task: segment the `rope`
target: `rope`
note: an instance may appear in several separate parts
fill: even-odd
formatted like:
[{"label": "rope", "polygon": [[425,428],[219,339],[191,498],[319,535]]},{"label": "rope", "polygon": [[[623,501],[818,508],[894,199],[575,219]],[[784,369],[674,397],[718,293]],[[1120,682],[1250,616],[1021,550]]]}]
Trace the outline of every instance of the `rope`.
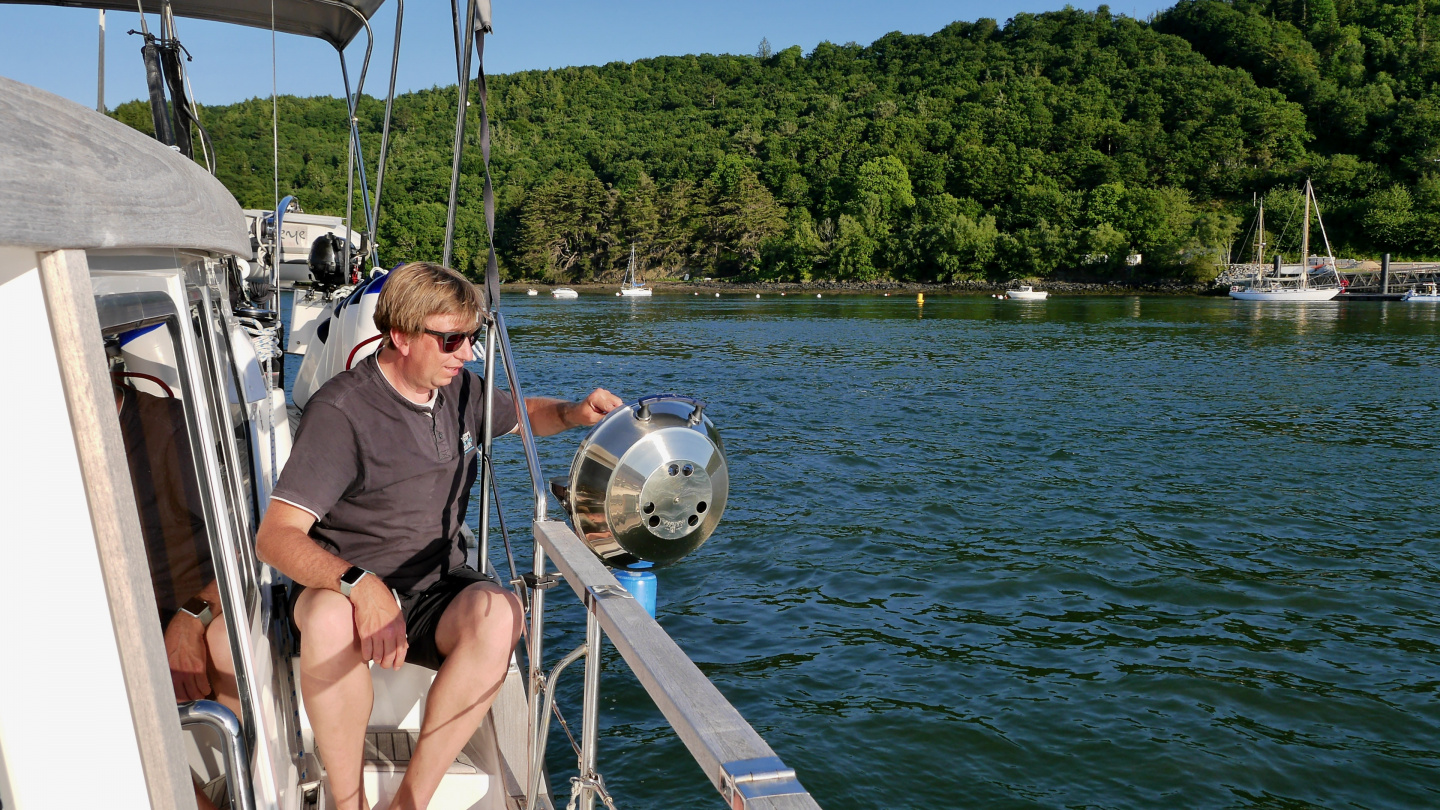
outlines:
[{"label": "rope", "polygon": [[256,318],[240,317],[236,320],[249,337],[254,345],[258,359],[262,362],[270,361],[279,357],[284,353],[280,351],[279,326],[264,327]]}]

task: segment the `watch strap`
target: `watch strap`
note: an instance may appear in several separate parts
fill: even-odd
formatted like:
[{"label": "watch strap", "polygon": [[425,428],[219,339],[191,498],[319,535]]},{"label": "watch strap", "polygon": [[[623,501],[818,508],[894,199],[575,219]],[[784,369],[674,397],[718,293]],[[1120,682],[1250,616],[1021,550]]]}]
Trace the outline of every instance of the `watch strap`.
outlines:
[{"label": "watch strap", "polygon": [[358,566],[352,566],[339,578],[339,589],[341,594],[348,598],[356,585],[366,576],[372,573]]},{"label": "watch strap", "polygon": [[197,596],[190,599],[180,608],[181,611],[195,618],[200,621],[203,627],[207,627],[213,620],[214,614],[209,604],[204,600]]}]

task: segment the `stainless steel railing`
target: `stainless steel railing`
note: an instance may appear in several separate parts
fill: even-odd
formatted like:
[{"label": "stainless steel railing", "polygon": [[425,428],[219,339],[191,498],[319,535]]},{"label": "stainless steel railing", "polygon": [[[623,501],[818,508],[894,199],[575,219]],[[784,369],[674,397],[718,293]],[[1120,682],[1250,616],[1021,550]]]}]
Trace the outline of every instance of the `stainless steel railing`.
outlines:
[{"label": "stainless steel railing", "polygon": [[222,737],[224,747],[227,784],[233,810],[256,810],[251,787],[248,753],[240,722],[233,712],[218,702],[206,700],[201,700],[179,705],[180,723],[182,727],[202,725],[212,728]]},{"label": "stainless steel railing", "polygon": [[[581,810],[592,810],[597,796],[608,799],[597,771],[600,658],[599,651],[606,634],[730,808],[753,810],[819,808],[798,779],[672,639],[621,585],[567,524],[549,519],[546,485],[518,377],[504,316],[494,311],[485,350],[487,387],[493,386],[498,359],[517,404],[521,438],[535,502],[533,530],[535,537],[528,632],[530,723],[525,807],[535,808],[556,681],[563,670],[582,656],[585,660],[579,777],[574,781]],[[586,641],[545,672],[543,665],[544,593],[556,578],[546,574],[550,560],[587,610]],[[486,459],[490,458],[489,408],[484,434]],[[488,511],[490,493],[483,490],[481,502]],[[493,487],[493,479],[487,476],[483,482]],[[482,519],[482,534],[489,522]]]}]

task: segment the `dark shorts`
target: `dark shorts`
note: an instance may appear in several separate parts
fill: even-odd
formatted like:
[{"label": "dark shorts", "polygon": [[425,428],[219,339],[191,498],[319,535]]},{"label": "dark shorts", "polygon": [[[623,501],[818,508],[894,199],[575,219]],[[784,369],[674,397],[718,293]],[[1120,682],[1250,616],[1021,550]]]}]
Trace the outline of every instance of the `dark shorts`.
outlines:
[{"label": "dark shorts", "polygon": [[[423,591],[401,595],[400,600],[409,645],[405,662],[438,671],[445,658],[437,650],[435,637],[440,620],[448,606],[461,591],[474,584],[484,582],[499,584],[495,578],[467,567],[461,567],[444,574],[438,581]],[[291,607],[292,629],[299,640],[300,632],[293,621],[295,603],[305,586],[292,584],[289,602]]]}]

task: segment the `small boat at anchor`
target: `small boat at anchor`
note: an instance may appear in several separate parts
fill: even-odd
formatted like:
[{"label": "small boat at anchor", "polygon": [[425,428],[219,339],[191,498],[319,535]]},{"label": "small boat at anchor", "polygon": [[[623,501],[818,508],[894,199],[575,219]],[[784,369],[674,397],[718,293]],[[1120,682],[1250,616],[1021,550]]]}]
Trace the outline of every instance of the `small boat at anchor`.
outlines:
[{"label": "small boat at anchor", "polygon": [[625,280],[619,293],[620,296],[629,297],[652,297],[653,291],[642,283],[637,282],[635,275],[635,250],[633,244]]},{"label": "small boat at anchor", "polygon": [[557,299],[575,299],[579,297],[578,293],[574,289],[563,287],[552,289],[552,296]]},{"label": "small boat at anchor", "polygon": [[1020,285],[1017,289],[1006,290],[1005,297],[1012,300],[1033,301],[1042,301],[1048,299],[1048,291],[1037,291],[1030,285]]},{"label": "small boat at anchor", "polygon": [[1407,291],[1402,297],[1402,301],[1420,303],[1440,303],[1440,285],[1434,282],[1425,282],[1420,287]]}]

